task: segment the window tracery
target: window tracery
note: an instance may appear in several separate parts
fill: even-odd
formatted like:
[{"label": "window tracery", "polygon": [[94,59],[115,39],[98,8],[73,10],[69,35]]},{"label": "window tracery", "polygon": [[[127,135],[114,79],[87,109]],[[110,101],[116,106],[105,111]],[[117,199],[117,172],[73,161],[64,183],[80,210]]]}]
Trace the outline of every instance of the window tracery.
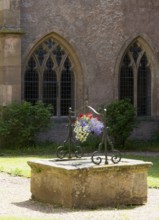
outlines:
[{"label": "window tracery", "polygon": [[119,98],[122,99],[128,98],[130,99],[132,104],[136,107],[138,116],[146,116],[151,115],[151,78],[150,63],[148,62],[148,58],[146,53],[138,41],[136,41],[129,47],[126,53],[123,58],[120,69],[120,75]]},{"label": "window tracery", "polygon": [[62,46],[52,38],[48,38],[43,42],[35,49],[30,58],[27,64],[26,70],[24,76],[24,99],[34,104],[36,101],[41,100],[45,103],[53,106],[54,111],[54,115],[63,116],[67,115],[69,107],[73,107],[71,108],[74,109],[74,73],[73,66],[71,60],[69,56]]}]

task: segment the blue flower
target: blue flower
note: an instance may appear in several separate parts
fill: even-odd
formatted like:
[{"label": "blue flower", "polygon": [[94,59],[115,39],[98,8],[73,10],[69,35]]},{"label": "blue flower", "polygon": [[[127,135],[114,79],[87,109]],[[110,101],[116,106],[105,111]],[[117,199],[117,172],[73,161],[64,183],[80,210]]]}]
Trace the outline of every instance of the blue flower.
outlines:
[{"label": "blue flower", "polygon": [[90,122],[90,128],[91,132],[92,132],[97,135],[100,135],[103,131],[104,126],[102,122],[101,122],[96,118],[92,118]]},{"label": "blue flower", "polygon": [[90,133],[92,133],[96,135],[101,135],[101,132],[102,134],[104,128],[104,124],[101,121],[97,120],[99,119],[92,116],[94,115],[90,114],[83,114],[81,115],[79,116],[81,117],[78,117],[75,123],[75,126],[74,131],[76,134],[76,139],[81,140],[79,141],[84,142],[87,138]]}]

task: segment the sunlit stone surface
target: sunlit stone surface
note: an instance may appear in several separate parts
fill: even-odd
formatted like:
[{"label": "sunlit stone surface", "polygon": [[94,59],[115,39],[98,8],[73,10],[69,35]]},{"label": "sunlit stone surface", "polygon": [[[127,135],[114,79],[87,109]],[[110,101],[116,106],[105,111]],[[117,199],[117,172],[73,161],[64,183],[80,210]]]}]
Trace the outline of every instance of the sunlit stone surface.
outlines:
[{"label": "sunlit stone surface", "polygon": [[105,166],[104,161],[99,165],[94,165],[91,161],[91,157],[85,157],[81,159],[62,160],[56,159],[43,160],[29,161],[28,163],[31,168],[31,188],[32,198],[36,200],[60,206],[72,208],[93,208],[110,206],[134,204],[143,204],[147,202],[147,173],[148,169],[152,164],[151,162],[147,162],[136,160],[124,159],[123,158],[119,164],[113,164],[109,159],[109,164]]}]

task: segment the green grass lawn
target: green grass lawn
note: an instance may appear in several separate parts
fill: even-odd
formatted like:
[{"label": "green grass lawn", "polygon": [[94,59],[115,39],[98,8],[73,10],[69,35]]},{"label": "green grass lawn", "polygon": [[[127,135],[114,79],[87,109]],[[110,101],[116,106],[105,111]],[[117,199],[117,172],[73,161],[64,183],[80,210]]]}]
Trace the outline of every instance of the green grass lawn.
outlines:
[{"label": "green grass lawn", "polygon": [[[33,149],[31,154],[31,150],[27,151],[28,152],[16,151],[10,151],[0,152],[2,156],[0,156],[0,172],[4,172],[8,173],[12,175],[30,177],[31,173],[30,167],[28,166],[27,161],[45,158],[53,158],[55,154],[55,153],[51,148],[48,152],[46,149],[46,153],[44,153],[45,148],[40,151],[39,149],[38,152],[34,150]],[[158,157],[148,156],[137,156],[130,153],[127,155],[123,155],[123,157],[133,159],[137,159],[145,161],[149,161],[153,163],[153,166],[149,169],[148,176],[148,186],[151,187],[159,188],[159,161]]]},{"label": "green grass lawn", "polygon": [[13,175],[21,176],[30,177],[30,170],[31,172],[29,165],[28,167],[27,161],[35,159],[37,159],[40,157],[36,156],[38,157],[28,156],[21,156],[23,157],[17,156],[18,157],[14,156],[15,157],[10,156],[6,156],[4,157],[0,157],[0,170],[1,172],[5,172],[10,174]]},{"label": "green grass lawn", "polygon": [[28,155],[24,156],[6,156],[0,157],[0,172],[5,172],[10,174],[14,176],[19,176],[30,177],[31,175],[31,170],[28,164],[27,165],[27,161],[40,159],[53,158],[53,156],[47,155],[42,156],[36,155],[38,156],[31,156]]},{"label": "green grass lawn", "polygon": [[34,160],[42,158],[53,158],[55,154],[55,146],[52,146],[50,145],[46,148],[45,146],[43,147],[34,148],[34,147],[22,149],[10,150],[1,150],[0,155],[0,172],[5,172],[15,176],[21,176],[30,177],[31,173],[31,170],[28,164],[27,165],[27,161]]}]

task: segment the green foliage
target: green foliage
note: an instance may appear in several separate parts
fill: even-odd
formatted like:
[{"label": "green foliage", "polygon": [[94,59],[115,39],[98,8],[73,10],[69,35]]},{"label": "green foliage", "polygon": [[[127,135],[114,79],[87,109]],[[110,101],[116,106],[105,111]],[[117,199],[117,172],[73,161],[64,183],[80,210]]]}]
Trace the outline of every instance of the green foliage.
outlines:
[{"label": "green foliage", "polygon": [[136,151],[141,150],[139,151],[144,151],[159,152],[159,141],[155,140],[155,142],[153,139],[147,140],[138,140],[132,139],[130,140],[131,139],[127,140],[125,145],[124,148],[125,148],[124,150],[122,146],[122,150]]},{"label": "green foliage", "polygon": [[1,108],[0,115],[0,143],[5,147],[13,147],[17,146],[21,147],[23,146],[27,146],[34,143],[37,133],[49,127],[51,120],[50,121],[51,113],[51,107],[49,106],[46,107],[42,102],[39,102],[34,105],[28,102],[23,102],[21,103],[12,103],[12,104],[5,107],[6,108]]},{"label": "green foliage", "polygon": [[99,148],[98,147],[98,146],[101,140],[101,136],[99,137],[100,136],[90,135],[89,136],[85,142],[79,144],[83,147],[82,148],[84,153],[91,153]]},{"label": "green foliage", "polygon": [[107,108],[106,120],[110,136],[113,138],[114,144],[116,146],[124,146],[127,139],[130,135],[132,131],[136,124],[136,111],[132,104],[127,100],[118,100],[113,102],[105,108]]},{"label": "green foliage", "polygon": [[16,169],[11,169],[10,172],[11,175],[14,176],[22,176],[22,170],[18,168],[14,168]]}]

